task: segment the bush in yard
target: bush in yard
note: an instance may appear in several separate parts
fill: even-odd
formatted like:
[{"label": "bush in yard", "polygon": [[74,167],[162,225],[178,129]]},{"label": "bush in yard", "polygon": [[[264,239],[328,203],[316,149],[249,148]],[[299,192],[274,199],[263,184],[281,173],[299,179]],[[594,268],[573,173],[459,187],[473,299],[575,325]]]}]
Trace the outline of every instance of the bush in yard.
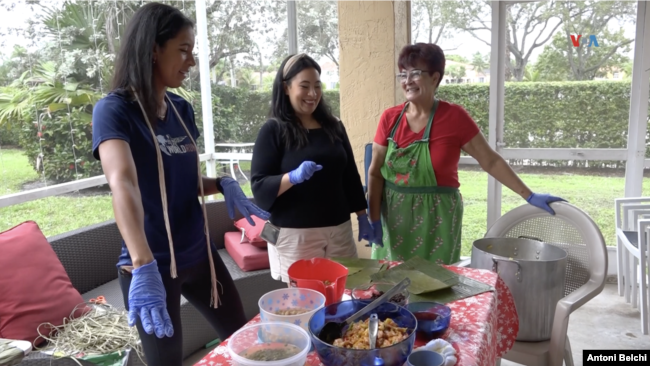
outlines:
[{"label": "bush in yard", "polygon": [[21,143],[28,158],[39,174],[43,173],[47,179],[59,182],[63,182],[102,174],[101,163],[92,157],[92,126],[91,115],[85,111],[83,107],[71,108],[69,115],[66,110],[57,111],[43,118],[40,126],[34,123],[30,124],[25,123],[22,130]]},{"label": "bush in yard", "polygon": [[[505,84],[504,129],[504,141],[507,148],[626,148],[629,116],[631,86],[629,81],[587,81],[583,82],[510,82]],[[483,132],[487,136],[489,120],[489,84],[484,84],[441,85],[438,94],[439,98],[463,106],[475,120]],[[585,166],[586,161],[546,161],[554,166]],[[623,167],[625,162],[600,162],[590,161],[589,166]],[[650,158],[650,147],[645,155]],[[523,161],[510,161],[517,164]]]},{"label": "bush in yard", "polygon": [[20,144],[19,139],[20,141],[20,125],[16,123],[11,124],[7,123],[8,124],[0,124],[0,148],[8,146],[19,146]]},{"label": "bush in yard", "polygon": [[[267,121],[271,103],[271,91],[251,91],[244,88],[235,88],[224,86],[212,86],[212,108],[215,142],[254,142],[261,127]],[[323,96],[332,109],[333,115],[340,116],[339,90],[324,90]],[[193,105],[196,113],[196,121],[200,131],[203,132],[203,127],[200,96],[196,95]],[[198,146],[203,152],[203,138]]]},{"label": "bush in yard", "polygon": [[[505,117],[504,140],[509,148],[625,148],[627,144],[627,133],[629,113],[630,81],[590,81],[586,82],[565,82],[505,83]],[[65,181],[102,174],[101,164],[92,157],[90,109],[98,97],[97,93],[84,90],[78,85],[63,85],[59,82],[51,82],[32,93],[39,111],[50,110],[42,120],[42,131],[33,121],[34,104],[30,104],[31,111],[20,119],[20,144],[25,150],[31,162],[49,179]],[[216,142],[254,142],[261,126],[267,119],[271,101],[271,92],[212,85],[212,112]],[[489,84],[455,84],[440,86],[438,98],[463,106],[476,121],[483,132],[487,135],[489,119]],[[198,130],[204,133],[200,93],[174,90],[193,103]],[[334,115],[340,116],[339,90],[324,90],[323,95],[332,108]],[[585,161],[546,161],[557,166],[585,166]],[[623,166],[621,162],[590,162],[589,166]],[[200,151],[204,151],[204,139],[197,141]],[[54,89],[58,95],[48,98]],[[66,101],[70,103],[70,114],[68,114]],[[516,165],[524,162],[510,161]],[[43,159],[39,160],[42,148]]]}]

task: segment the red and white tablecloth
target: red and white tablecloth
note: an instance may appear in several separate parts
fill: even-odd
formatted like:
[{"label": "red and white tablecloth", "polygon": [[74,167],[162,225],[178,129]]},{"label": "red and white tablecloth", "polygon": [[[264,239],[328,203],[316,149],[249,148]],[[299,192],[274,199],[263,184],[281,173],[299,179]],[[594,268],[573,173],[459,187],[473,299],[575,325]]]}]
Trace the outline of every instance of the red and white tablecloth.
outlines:
[{"label": "red and white tablecloth", "polygon": [[[505,283],[494,272],[461,267],[445,266],[446,268],[459,274],[493,286],[496,290],[452,302],[447,304],[452,310],[452,317],[449,328],[443,338],[452,344],[457,352],[458,366],[493,366],[497,359],[501,357],[512,348],[519,328],[518,318],[513,298]],[[227,339],[194,366],[229,366],[233,364],[226,347],[228,340]],[[315,351],[309,354],[306,366],[323,366]],[[247,325],[261,322],[258,314]],[[391,266],[397,264],[393,262]]]}]

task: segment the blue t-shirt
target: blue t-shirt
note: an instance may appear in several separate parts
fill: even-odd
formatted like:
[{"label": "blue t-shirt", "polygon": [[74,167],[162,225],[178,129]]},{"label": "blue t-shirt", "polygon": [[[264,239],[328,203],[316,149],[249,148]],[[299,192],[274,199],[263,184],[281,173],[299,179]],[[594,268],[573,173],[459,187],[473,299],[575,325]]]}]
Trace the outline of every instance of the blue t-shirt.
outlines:
[{"label": "blue t-shirt", "polygon": [[[98,146],[104,141],[112,139],[124,140],[129,144],[135,164],[144,213],[144,230],[150,248],[162,272],[170,267],[170,248],[164,218],[159,181],[157,157],[153,139],[137,102],[130,100],[118,93],[111,93],[96,103],[93,112],[93,153],[96,159],[100,159]],[[170,224],[174,246],[175,257],[178,269],[190,267],[207,257],[206,239],[204,232],[204,220],[198,196],[198,177],[195,148],[172,108],[169,104],[165,120],[157,120],[157,126],[154,130],[162,155]],[[166,92],[195,140],[199,137],[192,106],[180,96]],[[131,258],[123,241],[122,250],[117,266],[132,265]]]}]

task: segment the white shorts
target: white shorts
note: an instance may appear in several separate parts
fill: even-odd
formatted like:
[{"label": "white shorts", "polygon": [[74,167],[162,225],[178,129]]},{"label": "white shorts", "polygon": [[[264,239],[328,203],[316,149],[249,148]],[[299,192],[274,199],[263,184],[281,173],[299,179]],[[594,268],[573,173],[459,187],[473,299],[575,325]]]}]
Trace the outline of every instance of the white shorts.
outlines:
[{"label": "white shorts", "polygon": [[278,237],[276,245],[267,244],[268,248],[271,275],[275,279],[288,283],[289,279],[287,273],[289,267],[295,262],[302,259],[309,259],[319,257],[323,258],[340,257],[357,257],[357,248],[353,236],[351,221],[347,221],[337,226],[318,228],[295,229],[293,228],[281,228]]}]

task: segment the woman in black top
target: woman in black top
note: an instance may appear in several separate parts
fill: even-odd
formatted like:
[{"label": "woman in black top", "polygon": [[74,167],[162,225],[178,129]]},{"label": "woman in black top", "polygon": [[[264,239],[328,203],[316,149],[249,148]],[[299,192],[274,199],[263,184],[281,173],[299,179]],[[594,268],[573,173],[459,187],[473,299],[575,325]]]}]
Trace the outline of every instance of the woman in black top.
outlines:
[{"label": "woman in black top", "polygon": [[320,75],[321,68],[313,59],[305,54],[298,54],[286,58],[280,66],[273,85],[270,119],[262,126],[256,141],[253,154],[251,178],[253,195],[259,207],[271,213],[270,223],[281,228],[276,245],[268,244],[272,276],[288,283],[287,268],[297,260],[318,257],[357,257],[357,252],[353,237],[350,214],[356,212],[359,225],[359,239],[372,240],[370,227],[366,211],[367,205],[361,181],[347,134],[341,121],[333,116],[329,107],[322,98]]}]

